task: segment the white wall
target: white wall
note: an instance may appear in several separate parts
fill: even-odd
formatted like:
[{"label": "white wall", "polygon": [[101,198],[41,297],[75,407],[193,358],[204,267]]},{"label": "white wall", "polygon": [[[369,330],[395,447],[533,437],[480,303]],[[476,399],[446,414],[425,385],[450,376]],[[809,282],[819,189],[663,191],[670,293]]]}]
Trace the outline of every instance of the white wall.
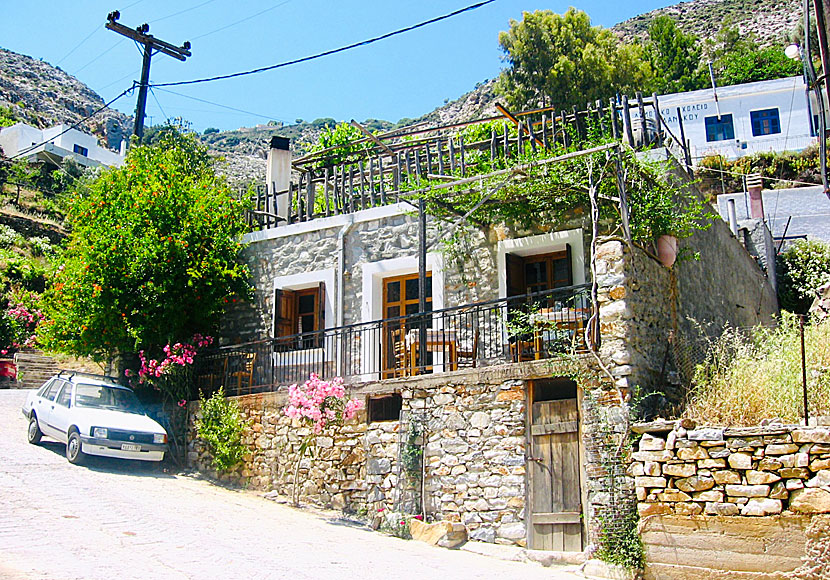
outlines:
[{"label": "white wall", "polygon": [[[661,117],[676,138],[680,139],[680,124],[677,111],[679,106],[686,138],[691,144],[691,155],[695,161],[707,155],[720,154],[731,159],[761,151],[795,151],[803,149],[816,141],[811,134],[810,118],[804,81],[801,77],[788,78],[717,88],[718,104],[716,105],[712,89],[658,96]],[[757,137],[752,135],[750,113],[753,111],[778,108],[781,133]],[[734,140],[706,142],[705,117],[718,117],[718,106],[721,115],[731,114],[733,118]],[[632,111],[632,120],[639,119],[639,113],[636,109]],[[653,118],[653,112],[650,108],[646,110],[646,118]],[[637,128],[637,121],[633,121],[633,125]]]},{"label": "white wall", "polygon": [[[41,144],[46,141],[50,142],[53,146],[48,148],[51,153],[66,156],[76,155],[73,146],[78,145],[88,150],[86,157],[91,160],[110,166],[119,166],[123,161],[124,157],[117,153],[99,146],[97,138],[76,129],[70,129],[68,125],[62,124],[40,130],[22,123],[18,123],[0,131],[0,145],[3,149],[6,156],[11,157],[25,151],[24,155],[30,156],[44,150],[46,146]],[[29,151],[34,144],[39,146]]]}]

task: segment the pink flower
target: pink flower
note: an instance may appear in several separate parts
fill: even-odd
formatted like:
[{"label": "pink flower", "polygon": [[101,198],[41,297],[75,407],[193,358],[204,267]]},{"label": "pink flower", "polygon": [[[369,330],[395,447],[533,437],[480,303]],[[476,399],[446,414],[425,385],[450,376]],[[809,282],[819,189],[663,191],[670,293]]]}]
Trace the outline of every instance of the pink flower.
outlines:
[{"label": "pink flower", "polygon": [[183,399],[178,402],[178,406],[181,408],[185,407],[187,405],[187,401],[184,399]]}]

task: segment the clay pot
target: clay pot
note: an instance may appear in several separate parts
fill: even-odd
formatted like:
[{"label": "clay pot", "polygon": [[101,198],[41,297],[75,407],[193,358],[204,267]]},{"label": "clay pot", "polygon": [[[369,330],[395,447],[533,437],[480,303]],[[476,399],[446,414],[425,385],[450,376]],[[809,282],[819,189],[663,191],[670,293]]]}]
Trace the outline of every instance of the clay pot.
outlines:
[{"label": "clay pot", "polygon": [[657,240],[657,255],[661,263],[667,268],[671,268],[675,262],[677,255],[677,249],[678,241],[676,237],[672,235],[660,235]]}]

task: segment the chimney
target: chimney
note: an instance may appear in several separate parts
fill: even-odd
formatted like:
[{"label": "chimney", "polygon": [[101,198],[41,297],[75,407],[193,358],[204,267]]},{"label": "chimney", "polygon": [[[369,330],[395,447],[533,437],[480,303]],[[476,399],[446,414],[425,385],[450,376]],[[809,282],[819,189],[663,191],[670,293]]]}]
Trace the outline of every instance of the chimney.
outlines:
[{"label": "chimney", "polygon": [[762,179],[760,174],[750,174],[746,176],[746,185],[750,199],[750,217],[764,221],[764,209],[762,195]]},{"label": "chimney", "polygon": [[[291,169],[291,154],[289,148],[290,139],[285,137],[273,136],[270,141],[270,147],[267,159],[266,176],[266,183],[269,194],[287,191],[290,183]],[[267,208],[281,217],[288,218],[288,194],[277,196],[276,207]]]}]

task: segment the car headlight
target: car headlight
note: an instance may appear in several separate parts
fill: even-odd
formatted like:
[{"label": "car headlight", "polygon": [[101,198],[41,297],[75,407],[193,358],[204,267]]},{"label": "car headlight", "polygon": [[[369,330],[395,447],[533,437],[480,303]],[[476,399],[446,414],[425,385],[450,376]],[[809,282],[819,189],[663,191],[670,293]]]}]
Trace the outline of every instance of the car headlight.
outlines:
[{"label": "car headlight", "polygon": [[92,427],[92,437],[97,438],[106,439],[108,436],[108,431],[106,428],[98,427]]},{"label": "car headlight", "polygon": [[154,444],[165,444],[167,441],[167,435],[165,434],[156,433],[155,435],[154,433],[153,440]]}]

